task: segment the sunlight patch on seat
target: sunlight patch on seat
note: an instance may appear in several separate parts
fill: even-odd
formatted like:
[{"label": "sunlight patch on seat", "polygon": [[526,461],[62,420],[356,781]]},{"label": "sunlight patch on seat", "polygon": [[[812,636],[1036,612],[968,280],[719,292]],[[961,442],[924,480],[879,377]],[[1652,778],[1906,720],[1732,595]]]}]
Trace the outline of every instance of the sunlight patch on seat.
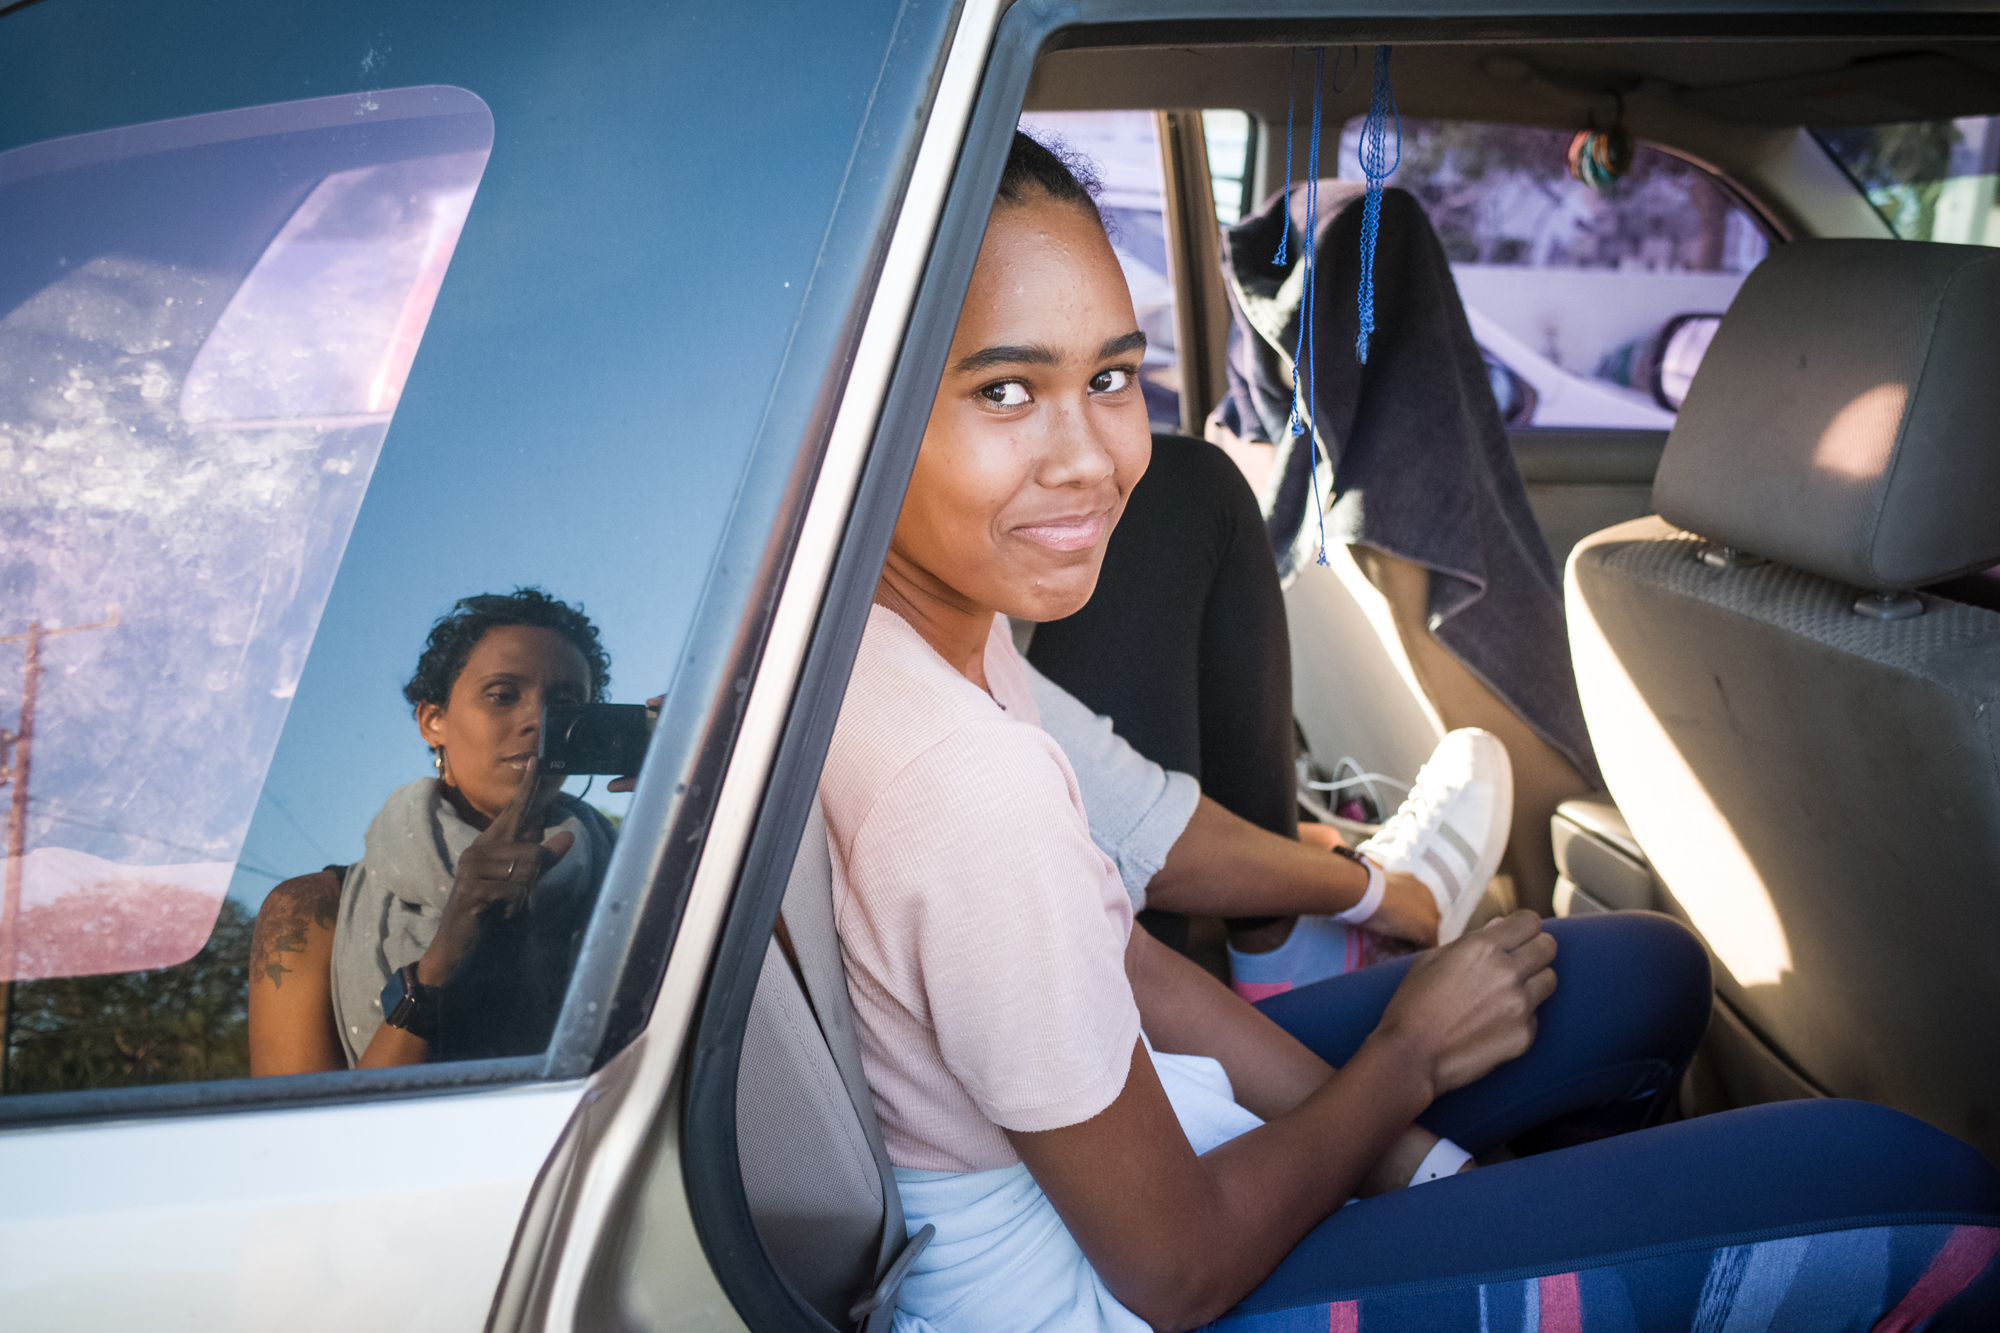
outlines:
[{"label": "sunlight patch on seat", "polygon": [[1792,969],[1792,958],[1783,925],[1755,864],[1736,836],[1730,822],[1666,732],[1604,636],[1576,587],[1574,555],[1566,575],[1571,645],[1580,692],[1607,785],[1640,845],[1712,951],[1740,985],[1778,984]]}]

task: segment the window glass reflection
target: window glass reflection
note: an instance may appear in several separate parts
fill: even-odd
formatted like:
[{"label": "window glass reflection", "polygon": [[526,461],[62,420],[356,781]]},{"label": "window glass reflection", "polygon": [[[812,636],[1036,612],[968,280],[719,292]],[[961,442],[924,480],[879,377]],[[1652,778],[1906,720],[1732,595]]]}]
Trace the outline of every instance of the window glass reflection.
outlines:
[{"label": "window glass reflection", "polygon": [[[1658,148],[1638,144],[1629,173],[1599,190],[1572,177],[1567,162],[1574,131],[1527,126],[1406,118],[1401,121],[1401,160],[1389,183],[1407,190],[1424,206],[1448,256],[1475,337],[1489,364],[1505,370],[1493,383],[1510,427],[1668,429],[1680,402],[1662,381],[1668,337],[1692,318],[1720,314],[1769,247],[1760,225],[1706,172]],[[1359,116],[1344,126],[1339,145],[1339,176],[1359,180]],[[1685,341],[1673,373],[1691,375],[1700,353],[1688,357]]]},{"label": "window glass reflection", "polygon": [[[168,969],[197,957],[226,971],[244,966],[249,913],[222,905],[274,750],[360,504],[492,143],[492,118],[474,94],[432,86],[226,112],[25,146],[0,156],[0,566],[0,710],[11,817],[0,928],[0,981],[29,982],[14,997],[23,1048],[9,1035],[9,1091],[215,1074],[160,1072],[176,1060],[134,1053],[124,1073],[30,1074],[28,1047],[55,1031],[87,1028],[126,999],[31,989],[45,980]],[[241,989],[220,1021],[241,1045]]]},{"label": "window glass reflection", "polygon": [[1813,135],[1856,183],[1899,238],[1970,244],[2000,245],[2000,118],[1976,115],[1948,121],[1921,121],[1815,129]]}]

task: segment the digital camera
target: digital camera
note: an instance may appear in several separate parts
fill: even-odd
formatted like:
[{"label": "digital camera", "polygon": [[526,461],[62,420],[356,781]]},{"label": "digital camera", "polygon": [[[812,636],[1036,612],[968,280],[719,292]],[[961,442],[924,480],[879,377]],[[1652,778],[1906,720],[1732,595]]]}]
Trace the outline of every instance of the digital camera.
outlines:
[{"label": "digital camera", "polygon": [[549,704],[543,708],[540,736],[540,770],[546,774],[567,776],[586,775],[635,776],[641,767],[659,713],[646,705],[594,704]]}]

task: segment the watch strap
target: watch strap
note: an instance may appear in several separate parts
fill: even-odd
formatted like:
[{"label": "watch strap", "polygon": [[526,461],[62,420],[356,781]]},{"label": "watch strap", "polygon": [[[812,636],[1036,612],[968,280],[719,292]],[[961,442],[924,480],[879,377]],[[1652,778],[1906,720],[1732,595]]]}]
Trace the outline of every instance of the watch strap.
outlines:
[{"label": "watch strap", "polygon": [[425,985],[417,980],[417,964],[411,962],[396,970],[382,991],[381,1002],[384,1022],[429,1042],[435,1042],[439,1007],[437,988]]}]

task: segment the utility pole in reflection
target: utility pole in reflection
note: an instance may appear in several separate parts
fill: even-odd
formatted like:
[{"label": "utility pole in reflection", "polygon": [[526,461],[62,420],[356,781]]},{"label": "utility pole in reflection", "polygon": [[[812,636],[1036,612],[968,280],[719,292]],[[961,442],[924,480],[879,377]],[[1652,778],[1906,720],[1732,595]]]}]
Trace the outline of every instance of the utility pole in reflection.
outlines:
[{"label": "utility pole in reflection", "polygon": [[25,657],[23,691],[17,729],[11,732],[0,727],[0,754],[11,752],[11,763],[0,769],[0,785],[12,785],[7,826],[4,896],[0,896],[0,959],[6,963],[4,978],[0,978],[0,1093],[6,1092],[13,1014],[13,980],[18,969],[18,926],[24,877],[31,755],[38,684],[43,671],[40,655],[43,640],[77,632],[118,626],[122,621],[116,604],[109,607],[106,621],[44,630],[41,621],[32,621],[22,633],[0,637],[0,643],[22,643]]}]

